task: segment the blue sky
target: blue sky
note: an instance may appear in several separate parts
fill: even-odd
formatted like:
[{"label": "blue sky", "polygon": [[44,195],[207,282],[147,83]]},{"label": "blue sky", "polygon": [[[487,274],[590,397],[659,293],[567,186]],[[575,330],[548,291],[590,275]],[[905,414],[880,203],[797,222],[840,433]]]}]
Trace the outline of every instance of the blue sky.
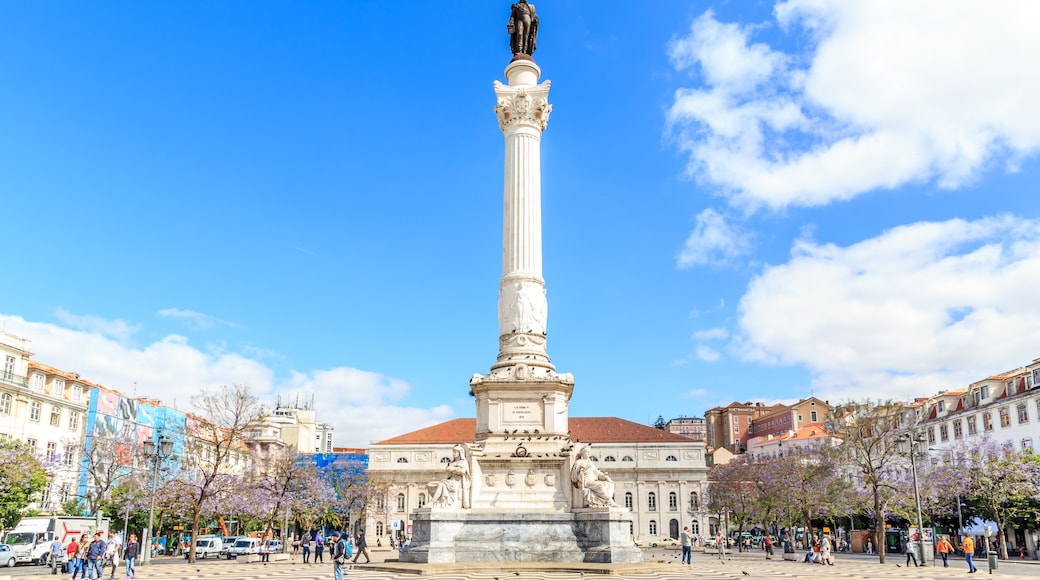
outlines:
[{"label": "blue sky", "polygon": [[[7,277],[0,287],[0,319],[7,331],[32,339],[35,359],[128,393],[156,396],[183,409],[202,387],[246,382],[271,404],[276,394],[314,396],[322,418],[337,426],[337,445],[357,445],[474,412],[467,378],[490,368],[497,351],[496,290],[501,272],[502,136],[493,113],[493,84],[508,62],[508,1],[456,1],[439,12],[430,4],[354,0],[347,2],[7,3],[0,20],[0,201]],[[1030,28],[1040,17],[1040,5],[1024,2],[629,2],[537,1],[541,24],[535,58],[552,86],[553,113],[542,142],[544,271],[549,299],[549,351],[558,370],[576,375],[572,416],[613,415],[636,421],[695,414],[728,401],[927,395],[1028,363],[1040,355],[1039,93],[1040,41]]]}]

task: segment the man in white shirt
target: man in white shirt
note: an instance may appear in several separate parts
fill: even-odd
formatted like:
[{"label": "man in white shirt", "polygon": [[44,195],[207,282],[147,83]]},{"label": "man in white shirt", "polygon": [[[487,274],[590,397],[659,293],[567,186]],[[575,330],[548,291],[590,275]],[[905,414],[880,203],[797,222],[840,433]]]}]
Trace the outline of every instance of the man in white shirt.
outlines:
[{"label": "man in white shirt", "polygon": [[690,565],[692,560],[692,539],[688,527],[684,527],[680,535],[680,539],[682,552],[682,564]]}]

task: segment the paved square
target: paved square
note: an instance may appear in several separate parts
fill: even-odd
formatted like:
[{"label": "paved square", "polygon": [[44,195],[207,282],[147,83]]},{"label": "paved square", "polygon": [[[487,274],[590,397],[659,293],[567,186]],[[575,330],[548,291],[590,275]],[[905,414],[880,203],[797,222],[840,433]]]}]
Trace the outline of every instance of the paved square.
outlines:
[{"label": "paved square", "polygon": [[[762,552],[731,554],[724,563],[712,555],[695,552],[692,566],[681,566],[678,551],[657,549],[645,551],[646,562],[609,577],[601,567],[589,566],[583,570],[567,571],[545,570],[543,565],[413,565],[411,573],[393,569],[381,562],[394,554],[388,551],[374,551],[372,565],[354,564],[344,577],[359,580],[415,580],[425,577],[447,580],[573,580],[585,577],[621,578],[627,580],[658,579],[664,580],[773,578],[798,580],[845,579],[890,580],[900,578],[931,579],[998,577],[1011,580],[1040,578],[1040,562],[1002,561],[999,570],[991,577],[987,573],[984,559],[980,559],[978,576],[967,576],[967,567],[962,559],[951,560],[949,568],[935,567],[905,568],[903,556],[891,555],[885,565],[878,564],[875,556],[837,554],[836,566],[811,565],[779,559],[765,560]],[[333,577],[331,563],[305,565],[300,561],[244,564],[232,561],[200,561],[192,566],[181,560],[161,560],[157,564],[139,567],[138,578],[142,580],[160,579],[193,580],[328,580]],[[44,567],[19,567],[0,572],[0,580],[9,572],[12,579],[24,577],[54,577]],[[117,580],[124,577],[117,573]]]}]

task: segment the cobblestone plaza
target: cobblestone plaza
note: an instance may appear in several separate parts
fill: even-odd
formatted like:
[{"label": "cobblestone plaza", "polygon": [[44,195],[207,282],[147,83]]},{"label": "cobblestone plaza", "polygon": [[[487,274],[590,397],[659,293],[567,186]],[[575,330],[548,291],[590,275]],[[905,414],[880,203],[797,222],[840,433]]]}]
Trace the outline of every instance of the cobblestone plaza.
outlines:
[{"label": "cobblestone plaza", "polygon": [[[644,551],[645,563],[631,565],[620,565],[613,569],[608,566],[573,564],[554,570],[547,564],[428,564],[404,565],[382,564],[394,554],[387,550],[375,550],[371,565],[353,565],[344,576],[361,580],[403,580],[427,576],[447,580],[571,580],[592,576],[599,576],[637,580],[658,578],[663,580],[768,578],[783,579],[845,579],[888,580],[902,577],[922,579],[963,578],[967,571],[963,559],[951,559],[949,568],[935,567],[908,568],[902,565],[903,557],[898,554],[890,554],[885,565],[878,564],[876,556],[838,554],[835,566],[827,567],[782,560],[778,556],[766,561],[761,551],[731,554],[723,563],[715,555],[695,551],[692,566],[679,565],[679,550],[654,549]],[[157,579],[198,580],[251,580],[255,579],[296,580],[324,580],[332,578],[332,563],[304,565],[298,558],[295,562],[239,563],[232,561],[202,561],[191,565],[180,559],[174,561],[161,559],[155,565],[139,567],[138,576],[141,580]],[[1040,578],[1040,562],[1011,560],[1001,562],[994,576],[1008,579]],[[35,566],[5,570],[14,578],[51,576],[49,569]],[[987,574],[985,559],[977,561],[980,574]],[[0,580],[7,580],[1,573]]]}]

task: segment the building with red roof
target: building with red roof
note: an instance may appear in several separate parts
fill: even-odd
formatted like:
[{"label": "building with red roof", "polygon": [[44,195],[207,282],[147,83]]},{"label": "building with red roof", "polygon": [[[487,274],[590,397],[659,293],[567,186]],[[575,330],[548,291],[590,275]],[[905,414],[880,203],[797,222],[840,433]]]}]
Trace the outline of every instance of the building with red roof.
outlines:
[{"label": "building with red roof", "polygon": [[[615,417],[570,417],[570,441],[562,440],[560,446],[574,452],[582,445],[589,445],[591,460],[615,482],[615,502],[633,511],[632,535],[637,538],[660,537],[677,537],[681,528],[689,526],[694,533],[707,534],[713,531],[714,522],[705,507],[704,499],[707,488],[707,470],[704,443],[663,430]],[[459,418],[377,442],[370,447],[368,473],[379,492],[365,522],[366,532],[374,538],[392,534],[396,530],[404,537],[411,534],[411,512],[430,503],[428,483],[443,479],[454,445],[475,442],[476,420],[472,418]],[[524,474],[518,474],[517,485],[524,485]]]}]

